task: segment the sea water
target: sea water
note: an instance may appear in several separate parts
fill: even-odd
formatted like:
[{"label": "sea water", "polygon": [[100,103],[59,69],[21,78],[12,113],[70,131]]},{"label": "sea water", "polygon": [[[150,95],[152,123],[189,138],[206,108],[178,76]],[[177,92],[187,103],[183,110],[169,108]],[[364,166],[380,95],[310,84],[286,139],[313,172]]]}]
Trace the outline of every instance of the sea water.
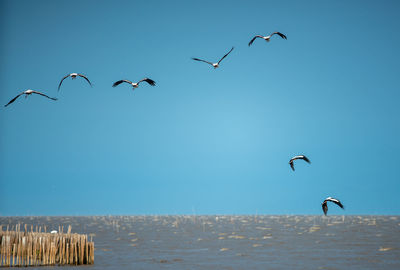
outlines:
[{"label": "sea water", "polygon": [[[68,225],[72,225],[72,232],[87,234],[95,243],[95,264],[90,266],[63,266],[62,269],[168,269],[325,269],[400,269],[400,216],[281,216],[264,215],[242,216],[217,215],[211,216],[177,216],[109,216],[69,217],[0,217],[0,225],[5,229],[7,225],[24,224],[46,227],[47,233],[64,225],[64,233]],[[45,269],[42,267],[30,267],[30,269]],[[49,270],[60,267],[44,267]]]}]

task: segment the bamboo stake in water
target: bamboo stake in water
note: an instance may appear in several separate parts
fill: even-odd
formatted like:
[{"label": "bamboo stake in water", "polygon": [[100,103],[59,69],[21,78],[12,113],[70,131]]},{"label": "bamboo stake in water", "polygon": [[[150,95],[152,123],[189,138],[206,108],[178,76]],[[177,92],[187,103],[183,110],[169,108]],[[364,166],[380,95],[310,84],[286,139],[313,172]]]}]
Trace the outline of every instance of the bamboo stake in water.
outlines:
[{"label": "bamboo stake in water", "polygon": [[[88,240],[87,235],[71,234],[71,226],[68,227],[68,234],[63,234],[63,227],[60,227],[60,232],[56,234],[47,233],[43,233],[41,227],[34,229],[32,225],[29,233],[27,225],[17,224],[14,231],[3,231],[0,225],[0,266],[27,266],[50,265],[59,265],[72,264],[77,265],[94,263],[94,243]],[[20,231],[22,226],[25,231]]]}]

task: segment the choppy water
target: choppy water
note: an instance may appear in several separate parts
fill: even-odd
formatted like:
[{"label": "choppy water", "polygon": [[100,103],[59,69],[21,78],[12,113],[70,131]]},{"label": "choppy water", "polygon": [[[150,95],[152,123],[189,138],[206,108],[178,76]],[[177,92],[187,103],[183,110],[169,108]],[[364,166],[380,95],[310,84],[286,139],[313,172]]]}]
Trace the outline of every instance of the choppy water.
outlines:
[{"label": "choppy water", "polygon": [[[47,226],[47,231],[58,229],[58,225],[72,225],[72,232],[92,234],[95,244],[95,264],[91,266],[70,267],[65,265],[62,269],[175,269],[347,269],[400,269],[400,216],[332,216],[328,217],[314,216],[120,216],[108,216],[105,217],[0,217],[0,223],[3,227],[8,224],[13,225],[17,223]],[[44,267],[50,269],[60,267]]]}]

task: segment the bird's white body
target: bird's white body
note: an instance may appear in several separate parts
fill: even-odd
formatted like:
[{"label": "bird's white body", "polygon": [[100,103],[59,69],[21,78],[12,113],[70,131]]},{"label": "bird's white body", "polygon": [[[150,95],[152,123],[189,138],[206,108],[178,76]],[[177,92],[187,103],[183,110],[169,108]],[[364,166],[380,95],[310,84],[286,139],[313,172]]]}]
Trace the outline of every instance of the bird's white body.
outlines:
[{"label": "bird's white body", "polygon": [[138,88],[139,86],[139,84],[137,83],[133,83],[131,84],[133,88]]},{"label": "bird's white body", "polygon": [[25,98],[26,98],[33,93],[33,90],[29,89],[25,91],[24,90]]},{"label": "bird's white body", "polygon": [[212,64],[214,68],[218,68],[219,66],[219,64],[218,63],[214,63]]},{"label": "bird's white body", "polygon": [[79,75],[76,73],[71,73],[70,75],[72,79],[74,79]]},{"label": "bird's white body", "polygon": [[33,93],[33,90],[27,89],[29,90],[24,91],[25,98],[26,98]]},{"label": "bird's white body", "polygon": [[54,234],[58,233],[57,232],[57,230],[53,230],[49,233]]},{"label": "bird's white body", "polygon": [[271,36],[267,36],[263,37],[264,40],[268,42],[270,41]]},{"label": "bird's white body", "polygon": [[338,202],[340,201],[336,199],[331,197],[329,197],[324,200],[326,201]]}]

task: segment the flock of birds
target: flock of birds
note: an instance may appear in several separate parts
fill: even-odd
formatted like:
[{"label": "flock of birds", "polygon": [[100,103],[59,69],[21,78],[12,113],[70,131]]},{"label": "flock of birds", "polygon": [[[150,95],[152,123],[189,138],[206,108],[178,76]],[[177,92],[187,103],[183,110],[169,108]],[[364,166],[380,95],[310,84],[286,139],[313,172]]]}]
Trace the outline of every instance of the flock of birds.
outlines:
[{"label": "flock of birds", "polygon": [[[336,204],[337,205],[341,208],[344,209],[344,207],[342,203],[337,199],[330,197],[329,197],[325,199],[322,204],[322,208],[325,215],[327,215],[328,209],[327,202],[331,202]],[[292,170],[295,171],[294,165],[294,161],[297,160],[303,160],[307,162],[307,163],[311,163],[309,159],[304,155],[298,155],[293,157],[292,157],[289,162],[289,164]]]},{"label": "flock of birds", "polygon": [[[131,85],[133,89],[138,88],[141,82],[145,82],[152,86],[155,86],[155,81],[149,78],[145,78],[137,82],[133,82],[125,79],[117,81],[111,87],[115,87],[123,83],[126,83]],[[29,89],[22,92],[8,102],[5,106],[6,107],[12,103],[21,96],[25,94],[25,98],[32,94],[40,95],[52,100],[57,100],[57,98],[50,97],[38,91]],[[256,39],[259,38],[263,39],[267,42],[269,42],[272,36],[277,35],[286,40],[287,38],[285,35],[279,32],[274,32],[267,36],[257,35],[252,38],[248,44],[250,47]],[[328,209],[327,203],[331,202],[337,205],[344,210],[343,204],[337,199],[329,197],[323,201],[322,205],[322,209],[325,215],[327,215]],[[65,79],[69,77],[75,79],[79,76],[86,80],[91,87],[92,85],[90,81],[85,75],[78,73],[70,73],[62,78],[57,89],[60,90],[62,84]],[[202,59],[196,58],[192,58],[193,60],[203,62],[212,65],[214,69],[218,68],[222,60],[224,59],[233,51],[234,47],[232,47],[229,52],[224,55],[218,62],[214,63]],[[309,159],[304,155],[297,155],[290,159],[289,164],[292,170],[295,171],[294,162],[296,160],[303,160],[308,163],[311,163]]]},{"label": "flock of birds", "polygon": [[[25,98],[30,95],[33,94],[37,94],[45,97],[52,100],[57,100],[57,98],[50,97],[38,91],[37,91],[29,89],[22,92],[8,102],[5,106],[6,107],[12,103],[19,97],[25,94]],[[116,81],[113,85],[113,87],[115,87],[122,83],[129,83],[133,88],[137,88],[139,85],[139,83],[144,81],[151,85],[151,86],[155,86],[155,81],[152,81],[154,80],[147,78],[145,78],[135,83],[128,80],[122,80]],[[92,85],[90,81],[85,75],[77,73],[70,73],[62,78],[59,84],[58,89],[59,91],[63,82],[66,78],[70,77],[75,80],[78,76],[83,78],[88,82],[91,87]]]}]

